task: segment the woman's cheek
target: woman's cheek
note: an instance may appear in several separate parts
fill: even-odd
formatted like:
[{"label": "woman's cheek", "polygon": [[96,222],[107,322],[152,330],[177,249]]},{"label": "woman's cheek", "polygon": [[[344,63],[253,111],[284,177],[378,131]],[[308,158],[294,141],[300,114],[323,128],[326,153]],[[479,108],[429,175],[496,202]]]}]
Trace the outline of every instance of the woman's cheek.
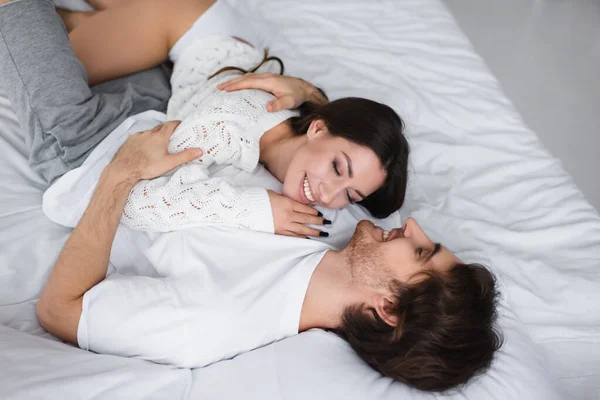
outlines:
[{"label": "woman's cheek", "polygon": [[348,204],[348,202],[343,200],[344,199],[337,198],[333,201],[332,201],[329,208],[334,209],[341,209],[345,208]]}]

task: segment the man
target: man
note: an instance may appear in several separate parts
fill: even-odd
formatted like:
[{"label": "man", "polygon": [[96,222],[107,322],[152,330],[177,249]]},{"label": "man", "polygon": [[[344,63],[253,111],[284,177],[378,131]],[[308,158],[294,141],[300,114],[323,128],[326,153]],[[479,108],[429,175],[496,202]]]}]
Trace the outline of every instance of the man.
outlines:
[{"label": "man", "polygon": [[410,218],[403,227],[386,232],[367,221],[360,221],[348,246],[342,250],[336,250],[320,242],[227,228],[194,229],[195,236],[176,232],[163,235],[162,242],[148,252],[156,273],[134,276],[112,275],[105,279],[113,239],[130,189],[140,179],[154,178],[198,156],[199,150],[190,149],[178,154],[167,154],[167,143],[178,122],[171,121],[154,129],[133,135],[124,144],[104,171],[88,208],[63,249],[39,300],[38,313],[42,325],[56,336],[92,351],[142,358],[187,367],[201,367],[312,328],[333,329],[346,339],[363,359],[383,374],[424,390],[444,390],[462,383],[489,366],[500,341],[494,327],[496,292],[492,275],[483,266],[462,264],[445,246],[431,242],[415,221]]},{"label": "man", "polygon": [[[412,219],[405,226],[386,233],[366,221],[360,222],[348,247],[338,251],[320,242],[217,227],[159,235],[143,253],[149,265],[127,262],[127,249],[121,251],[123,268],[107,277],[111,247],[127,195],[137,180],[154,178],[200,155],[200,149],[190,149],[175,155],[167,153],[167,142],[177,123],[171,122],[129,137],[102,174],[90,204],[63,249],[38,302],[38,315],[43,326],[56,336],[92,351],[136,357],[188,367],[201,367],[314,327],[334,330],[347,340],[362,358],[381,373],[424,390],[443,390],[464,382],[488,366],[500,340],[494,328],[495,292],[493,276],[483,267],[463,264],[443,246],[432,243]],[[26,0],[12,2],[0,0],[0,83],[6,86],[22,126],[27,130],[31,165],[50,182],[83,162],[95,145],[132,113],[159,106],[162,94],[153,93],[142,82],[130,81],[128,89],[115,95],[90,91],[84,72],[72,53],[66,36],[50,2]],[[136,94],[147,101],[138,108],[132,105]]]}]

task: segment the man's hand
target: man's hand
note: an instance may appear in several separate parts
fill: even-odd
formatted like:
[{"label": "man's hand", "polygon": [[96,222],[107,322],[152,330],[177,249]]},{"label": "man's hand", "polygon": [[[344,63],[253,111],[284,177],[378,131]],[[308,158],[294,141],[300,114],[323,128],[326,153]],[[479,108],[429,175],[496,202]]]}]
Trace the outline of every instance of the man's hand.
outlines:
[{"label": "man's hand", "polygon": [[305,102],[310,101],[319,104],[325,104],[328,100],[316,87],[302,79],[293,77],[269,73],[247,73],[241,76],[220,84],[216,88],[230,92],[245,89],[260,89],[271,93],[278,98],[270,102],[267,106],[268,112],[276,112],[285,109],[293,109],[298,107]]},{"label": "man's hand", "polygon": [[130,136],[117,152],[109,165],[109,167],[125,172],[127,176],[135,180],[156,178],[185,163],[189,162],[202,156],[202,149],[190,148],[178,153],[172,154],[168,153],[168,145],[170,137],[181,121],[169,121],[164,124],[159,125],[152,129],[134,134]]},{"label": "man's hand", "polygon": [[134,184],[140,179],[151,179],[161,175],[178,166],[201,156],[202,152],[198,149],[189,149],[177,154],[168,154],[168,145],[171,135],[180,122],[172,121],[148,131],[135,134],[128,138],[102,173],[88,207],[66,243],[40,296],[37,306],[37,312],[41,325],[54,335],[72,343],[77,343],[78,325],[82,310],[82,300],[85,293],[105,278],[112,244],[128,196]]}]

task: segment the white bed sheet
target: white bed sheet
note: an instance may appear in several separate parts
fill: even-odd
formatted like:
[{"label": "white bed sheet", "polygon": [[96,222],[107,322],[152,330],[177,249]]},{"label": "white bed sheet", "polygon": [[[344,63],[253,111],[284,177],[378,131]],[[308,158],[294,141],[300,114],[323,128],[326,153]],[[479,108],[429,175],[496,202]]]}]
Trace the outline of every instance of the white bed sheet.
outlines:
[{"label": "white bed sheet", "polygon": [[[509,307],[503,309],[502,323],[508,338],[490,373],[451,398],[508,398],[553,399],[555,383],[568,398],[595,398],[600,389],[600,219],[556,159],[552,158],[521,120],[440,0],[348,1],[227,0],[247,14],[269,40],[271,52],[284,58],[288,73],[304,77],[324,87],[332,98],[358,95],[385,102],[399,111],[408,124],[408,135],[413,147],[412,176],[404,214],[415,216],[433,238],[456,250],[463,259],[488,263],[502,278]],[[432,398],[379,377],[358,361],[343,342],[327,333],[312,331],[204,369],[193,371],[192,399],[243,398],[279,399],[344,397],[352,399]],[[34,317],[34,304],[41,286],[69,231],[46,220],[40,210],[44,183],[27,168],[25,147],[6,100],[0,96],[0,242],[0,324],[39,336],[47,336]],[[24,386],[43,399],[65,392],[70,382],[55,379],[56,371],[27,356],[29,339],[39,355],[64,349],[66,361],[71,353],[84,354],[87,368],[71,368],[72,380],[81,383],[81,398],[102,397],[103,367],[117,377],[120,370],[165,368],[136,360],[118,361],[110,368],[110,361],[94,362],[96,356],[62,344],[2,329],[0,333],[0,370],[13,366],[16,373],[0,375],[0,397],[16,398]],[[180,388],[188,384],[184,375],[156,381],[152,372],[122,376],[108,398],[149,398],[146,391],[132,390],[133,380],[155,382],[155,398],[187,398]],[[92,375],[98,378],[86,381],[75,378]],[[547,368],[556,381],[549,380]]]}]

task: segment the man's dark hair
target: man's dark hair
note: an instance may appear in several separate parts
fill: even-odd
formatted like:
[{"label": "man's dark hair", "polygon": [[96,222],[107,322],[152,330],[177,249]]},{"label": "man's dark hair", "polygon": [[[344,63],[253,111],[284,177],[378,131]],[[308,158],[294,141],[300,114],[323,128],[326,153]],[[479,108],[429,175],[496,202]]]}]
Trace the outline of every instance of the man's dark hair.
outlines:
[{"label": "man's dark hair", "polygon": [[396,300],[389,312],[398,318],[398,325],[394,328],[382,320],[374,309],[361,306],[348,307],[343,316],[343,322],[336,332],[347,340],[360,357],[382,374],[421,390],[428,391],[444,391],[466,383],[470,378],[487,370],[491,364],[495,352],[501,347],[503,339],[495,325],[498,294],[493,274],[480,264],[457,264],[446,272],[429,271],[420,273],[425,278],[413,283],[393,282]]}]

